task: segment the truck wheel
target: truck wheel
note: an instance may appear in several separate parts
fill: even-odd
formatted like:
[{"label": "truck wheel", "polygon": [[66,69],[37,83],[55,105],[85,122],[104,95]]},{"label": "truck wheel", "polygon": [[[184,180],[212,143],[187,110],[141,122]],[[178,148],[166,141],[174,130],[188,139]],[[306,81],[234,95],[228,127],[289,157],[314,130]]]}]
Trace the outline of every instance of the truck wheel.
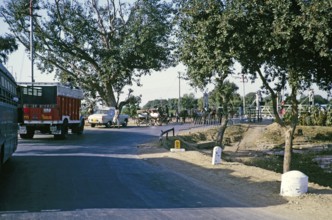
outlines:
[{"label": "truck wheel", "polygon": [[81,135],[83,133],[84,129],[85,122],[83,121],[85,121],[83,117],[80,121],[82,121],[78,124],[74,124],[71,128],[73,134],[76,134]]},{"label": "truck wheel", "polygon": [[79,123],[77,134],[79,135],[83,134],[84,129],[85,121],[86,120],[82,119],[80,125]]},{"label": "truck wheel", "polygon": [[33,139],[34,134],[34,130],[27,128],[27,133],[25,134],[20,134],[20,137],[23,139]]},{"label": "truck wheel", "polygon": [[54,138],[58,140],[62,140],[65,139],[68,133],[68,121],[65,119],[61,127],[61,134],[59,135],[54,135]]},{"label": "truck wheel", "polygon": [[95,124],[91,124],[91,127],[95,127],[96,125]]},{"label": "truck wheel", "polygon": [[32,136],[28,134],[20,134],[20,138],[23,139],[33,139],[33,134]]}]

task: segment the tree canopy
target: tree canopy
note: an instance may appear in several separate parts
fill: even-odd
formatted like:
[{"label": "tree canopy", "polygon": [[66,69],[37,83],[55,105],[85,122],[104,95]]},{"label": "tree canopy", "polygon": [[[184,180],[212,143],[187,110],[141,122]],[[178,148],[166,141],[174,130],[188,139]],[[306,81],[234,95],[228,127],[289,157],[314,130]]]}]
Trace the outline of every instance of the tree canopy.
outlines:
[{"label": "tree canopy", "polygon": [[[237,0],[230,3],[228,9],[223,18],[231,25],[220,26],[222,31],[232,35],[232,40],[227,42],[232,44],[232,51],[234,51],[234,58],[239,61],[247,72],[261,75],[265,87],[268,88],[270,93],[274,91],[279,91],[284,88],[287,81],[296,96],[297,91],[309,87],[312,83],[316,83],[321,87],[327,89],[331,89],[331,84],[332,56],[331,49],[332,45],[331,30],[331,13],[332,1],[320,1],[314,0],[308,1],[294,0],[290,1],[284,0],[251,1]],[[269,89],[269,82],[276,82],[275,90]],[[263,67],[265,68],[263,72],[261,71]]]},{"label": "tree canopy", "polygon": [[179,28],[178,31],[178,52],[180,61],[184,63],[187,67],[187,73],[192,85],[203,89],[207,84],[212,82],[214,78],[220,78],[222,81],[231,72],[234,61],[229,51],[229,45],[220,42],[218,27],[222,15],[224,10],[224,5],[223,1],[209,0],[205,1],[175,0],[178,12],[178,16],[177,19]]},{"label": "tree canopy", "polygon": [[[276,120],[285,129],[285,150],[284,171],[288,171],[290,167],[292,143],[292,138],[296,127],[298,116],[298,102],[296,98],[300,90],[308,88],[313,82],[322,88],[329,90],[332,86],[332,36],[332,1],[308,0],[257,0],[253,1],[241,0],[212,0],[202,1],[178,0],[177,4],[178,8],[180,46],[179,57],[188,67],[188,75],[194,84],[200,86],[205,85],[214,77],[220,80],[220,84],[232,71],[232,66],[235,61],[239,62],[243,68],[242,73],[249,74],[255,79],[257,74],[262,80],[264,88],[270,93],[273,104],[274,113]],[[289,96],[292,104],[292,117],[291,124],[287,125],[279,116],[276,103],[277,93],[288,85],[291,91]]]},{"label": "tree canopy", "polygon": [[18,45],[17,45],[14,37],[11,37],[7,35],[8,36],[0,36],[0,63],[6,63],[6,62],[8,59],[8,55],[18,49]]},{"label": "tree canopy", "polygon": [[[116,106],[119,102],[116,94],[121,92],[126,85],[140,84],[139,77],[144,74],[149,74],[151,70],[159,70],[172,64],[170,35],[172,30],[171,21],[171,4],[156,0],[138,0],[131,4],[113,0],[106,1],[102,6],[98,0],[73,0],[53,1],[33,0],[34,43],[36,62],[39,69],[44,72],[55,72],[60,81],[65,81],[69,78],[84,89],[95,99],[98,95],[104,103],[111,106]],[[0,9],[0,14],[5,20],[16,39],[28,49],[29,45],[29,7],[24,0],[5,0],[5,6]]]},{"label": "tree canopy", "polygon": [[179,60],[187,66],[187,75],[192,85],[205,90],[206,85],[213,82],[216,86],[212,94],[215,101],[219,102],[222,107],[222,115],[223,119],[218,134],[217,142],[222,146],[222,141],[224,133],[227,127],[229,112],[230,109],[228,105],[232,96],[238,88],[233,84],[225,80],[228,76],[234,72],[233,66],[235,61],[234,56],[231,50],[231,44],[227,44],[227,38],[222,38],[223,33],[219,30],[219,26],[223,21],[223,15],[226,9],[224,1],[212,0],[201,1],[179,0],[175,0],[177,12],[178,30],[177,35],[179,39],[178,44],[178,54]]},{"label": "tree canopy", "polygon": [[[258,74],[262,81],[264,86],[270,94],[273,102],[274,114],[277,122],[284,128],[285,136],[284,172],[290,171],[291,167],[292,141],[296,126],[298,122],[298,102],[297,98],[298,92],[309,87],[312,83],[316,83],[322,88],[327,89],[331,89],[332,78],[330,74],[332,70],[332,40],[331,36],[332,26],[332,1],[323,1],[313,0],[309,1],[295,0],[290,1],[286,0],[247,1],[243,0],[235,0],[228,5],[228,9],[224,15],[224,19],[228,25],[220,26],[222,32],[232,34],[233,38],[229,42],[232,46],[231,48],[234,53],[234,58],[241,63],[245,72],[253,74]],[[276,103],[277,92],[286,86],[287,82],[291,91],[289,96],[292,106],[292,110],[290,124],[288,125],[279,116]],[[274,81],[274,87],[269,84]]]},{"label": "tree canopy", "polygon": [[184,94],[181,98],[180,101],[180,105],[181,109],[189,110],[191,109],[195,109],[193,108],[197,109],[198,105],[197,99],[196,99],[194,94],[192,93],[188,94]]}]

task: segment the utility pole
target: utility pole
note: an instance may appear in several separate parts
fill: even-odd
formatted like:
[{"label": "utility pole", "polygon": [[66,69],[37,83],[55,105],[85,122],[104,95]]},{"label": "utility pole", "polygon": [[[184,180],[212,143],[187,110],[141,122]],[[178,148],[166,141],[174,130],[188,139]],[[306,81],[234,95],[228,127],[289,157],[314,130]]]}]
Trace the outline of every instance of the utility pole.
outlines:
[{"label": "utility pole", "polygon": [[241,77],[237,77],[235,78],[240,78],[243,85],[243,114],[244,116],[246,112],[245,97],[245,83],[249,82],[248,81],[248,79],[245,75],[245,73],[244,75],[243,72]]},{"label": "utility pole", "polygon": [[33,0],[30,0],[30,47],[31,63],[31,78],[32,84],[35,82],[34,77],[34,56],[33,39]]},{"label": "utility pole", "polygon": [[178,114],[180,114],[181,108],[181,74],[182,73],[178,72],[179,84],[179,91],[178,106]]},{"label": "utility pole", "polygon": [[261,105],[260,107],[262,99],[261,91],[259,89],[256,93],[256,108],[257,118],[257,122],[260,122],[261,120]]}]

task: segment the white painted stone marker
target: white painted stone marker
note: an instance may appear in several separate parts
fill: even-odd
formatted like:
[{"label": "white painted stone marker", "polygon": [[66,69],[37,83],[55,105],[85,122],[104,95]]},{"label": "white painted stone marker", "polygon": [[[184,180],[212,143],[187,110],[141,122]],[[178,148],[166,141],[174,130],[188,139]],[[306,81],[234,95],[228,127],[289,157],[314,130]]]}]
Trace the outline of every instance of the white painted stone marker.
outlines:
[{"label": "white painted stone marker", "polygon": [[306,193],[308,189],[308,176],[299,171],[293,170],[282,174],[281,181],[281,187],[280,194],[283,196],[290,196],[294,197],[295,196],[299,196]]},{"label": "white painted stone marker", "polygon": [[213,165],[220,164],[221,162],[221,157],[222,151],[221,147],[217,146],[216,145],[213,149],[212,164]]}]

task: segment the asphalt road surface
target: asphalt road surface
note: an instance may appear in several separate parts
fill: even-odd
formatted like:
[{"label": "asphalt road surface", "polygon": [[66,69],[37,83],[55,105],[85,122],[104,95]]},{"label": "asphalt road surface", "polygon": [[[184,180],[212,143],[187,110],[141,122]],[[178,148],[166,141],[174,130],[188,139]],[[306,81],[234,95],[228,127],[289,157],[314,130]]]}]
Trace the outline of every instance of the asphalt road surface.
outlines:
[{"label": "asphalt road surface", "polygon": [[[191,178],[167,169],[156,166],[138,158],[137,154],[137,145],[159,137],[160,130],[165,130],[170,127],[142,127],[128,127],[123,129],[87,128],[82,136],[71,135],[65,140],[54,140],[52,136],[46,136],[36,135],[33,140],[19,140],[18,150],[3,168],[0,174],[0,219],[114,219],[270,219],[280,219],[256,207],[251,207],[234,200],[226,191],[216,191],[207,187]],[[176,129],[184,128],[176,125]]]}]

